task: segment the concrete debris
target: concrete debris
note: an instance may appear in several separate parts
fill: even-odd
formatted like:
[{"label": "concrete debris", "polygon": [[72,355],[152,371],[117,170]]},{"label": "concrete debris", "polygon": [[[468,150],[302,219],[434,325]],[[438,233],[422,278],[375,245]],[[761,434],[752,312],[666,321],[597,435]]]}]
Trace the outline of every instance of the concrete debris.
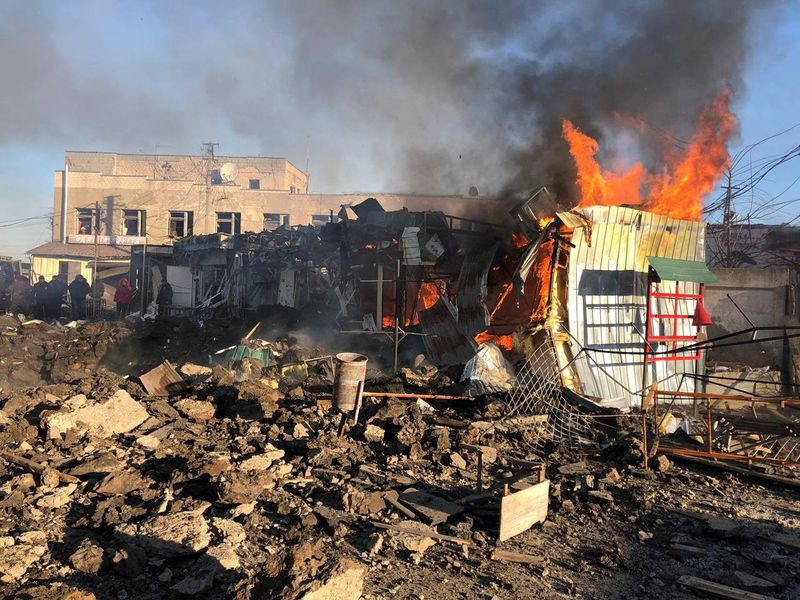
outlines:
[{"label": "concrete debris", "polygon": [[133,399],[127,391],[119,389],[111,397],[103,401],[89,400],[85,394],[75,395],[65,402],[60,410],[43,416],[42,423],[49,439],[59,438],[68,433],[79,435],[87,433],[99,437],[109,437],[115,434],[130,432],[150,417],[144,406]]},{"label": "concrete debris", "polygon": [[467,469],[467,463],[465,459],[458,453],[453,452],[449,456],[450,464],[454,467],[458,469]]},{"label": "concrete debris", "polygon": [[0,580],[4,583],[10,583],[22,577],[34,563],[42,557],[47,550],[47,546],[20,543],[12,546],[4,547],[0,548]]},{"label": "concrete debris", "polygon": [[368,424],[365,428],[363,433],[364,439],[368,442],[382,442],[384,438],[385,434],[385,430],[373,424]]},{"label": "concrete debris", "polygon": [[[160,320],[119,336],[131,345],[115,368],[127,378],[75,357],[54,357],[70,345],[43,340],[50,325],[16,327],[15,345],[32,336],[31,348],[49,347],[50,358],[25,362],[34,374],[45,364],[57,370],[31,385],[0,389],[0,570],[4,596],[61,600],[73,593],[120,599],[189,597],[274,600],[415,597],[588,597],[681,598],[678,580],[689,569],[703,568],[698,575],[758,594],[788,599],[800,585],[800,542],[792,531],[800,529],[800,516],[786,490],[720,474],[708,466],[696,471],[672,456],[655,455],[644,469],[642,440],[626,418],[579,450],[555,443],[541,452],[511,422],[506,403],[495,397],[466,401],[456,380],[462,369],[437,367],[420,358],[402,374],[369,372],[367,390],[409,395],[405,398],[364,397],[358,421],[349,420],[341,437],[331,403],[331,377],[326,348],[306,347],[290,335],[276,337],[269,347],[269,364],[258,366],[256,356],[242,357],[232,370],[220,365],[203,367],[206,355],[242,339],[233,324],[199,326]],[[550,485],[546,519],[498,546],[504,520],[523,521],[530,515],[513,511],[513,498],[537,485],[542,476]],[[191,386],[167,396],[154,397],[136,380],[168,357]],[[68,330],[77,348],[84,348],[84,337],[101,344],[89,323]],[[432,409],[415,401],[423,393]],[[150,362],[127,364],[146,355]]]},{"label": "concrete debris", "polygon": [[177,401],[174,406],[181,414],[187,418],[202,421],[206,421],[214,418],[216,408],[214,404],[210,402],[187,398]]},{"label": "concrete debris", "polygon": [[205,518],[197,511],[186,511],[151,518],[139,524],[125,524],[115,527],[115,536],[122,540],[130,539],[140,545],[150,554],[166,557],[172,557],[195,554],[207,548],[211,541],[208,524]]},{"label": "concrete debris", "polygon": [[348,600],[361,597],[365,579],[368,569],[366,565],[350,559],[343,559],[336,564],[330,573],[325,576],[319,587],[300,596],[301,600]]},{"label": "concrete debris", "polygon": [[85,539],[69,558],[70,564],[78,571],[91,574],[99,572],[103,566],[104,560],[104,549],[98,544],[90,539]]},{"label": "concrete debris", "polygon": [[284,457],[286,451],[277,449],[269,443],[266,451],[261,454],[251,456],[245,459],[239,464],[239,468],[245,471],[263,471],[267,469],[274,463]]},{"label": "concrete debris", "polygon": [[180,368],[180,373],[184,376],[190,378],[209,377],[213,371],[210,367],[189,363],[185,363]]}]

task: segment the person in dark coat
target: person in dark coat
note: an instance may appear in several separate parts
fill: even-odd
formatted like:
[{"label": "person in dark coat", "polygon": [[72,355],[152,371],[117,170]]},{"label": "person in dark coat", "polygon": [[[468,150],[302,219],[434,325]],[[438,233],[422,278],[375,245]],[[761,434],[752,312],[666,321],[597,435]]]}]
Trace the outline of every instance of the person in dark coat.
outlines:
[{"label": "person in dark coat", "polygon": [[165,306],[169,306],[172,304],[173,294],[173,290],[170,284],[165,280],[160,285],[156,300],[156,304],[160,307]]},{"label": "person in dark coat", "polygon": [[69,291],[71,299],[72,317],[75,320],[85,319],[85,307],[86,295],[91,292],[91,287],[87,281],[82,275],[78,274],[69,286]]},{"label": "person in dark coat", "polygon": [[125,318],[128,314],[133,295],[133,291],[129,284],[128,278],[121,279],[115,292],[114,299],[116,305],[118,318]]},{"label": "person in dark coat", "polygon": [[48,293],[49,285],[46,281],[44,276],[39,276],[37,283],[33,286],[32,295],[32,307],[35,318],[40,319],[46,318],[45,309]]},{"label": "person in dark coat", "polygon": [[61,309],[67,289],[66,283],[57,275],[52,277],[48,287],[46,306],[47,317],[53,319],[59,319],[61,315]]}]

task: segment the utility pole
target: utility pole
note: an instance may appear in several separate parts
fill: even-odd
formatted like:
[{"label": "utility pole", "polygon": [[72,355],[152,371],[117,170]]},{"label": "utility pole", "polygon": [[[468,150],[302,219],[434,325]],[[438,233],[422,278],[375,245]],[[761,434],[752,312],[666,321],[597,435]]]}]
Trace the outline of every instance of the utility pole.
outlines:
[{"label": "utility pole", "polygon": [[99,201],[96,201],[93,221],[95,233],[94,240],[94,263],[92,285],[92,304],[93,314],[95,314],[97,285],[98,275],[98,250],[99,234],[100,212],[100,208]]},{"label": "utility pole", "polygon": [[725,260],[724,265],[727,267],[733,267],[732,252],[732,223],[733,219],[732,202],[732,171],[728,169],[727,177],[726,194],[724,204],[723,221],[725,240]]},{"label": "utility pole", "polygon": [[203,233],[211,233],[210,219],[211,207],[210,195],[211,179],[211,166],[215,160],[215,147],[220,145],[211,141],[203,143],[203,148],[205,155],[204,184],[205,209],[204,220],[204,228]]}]

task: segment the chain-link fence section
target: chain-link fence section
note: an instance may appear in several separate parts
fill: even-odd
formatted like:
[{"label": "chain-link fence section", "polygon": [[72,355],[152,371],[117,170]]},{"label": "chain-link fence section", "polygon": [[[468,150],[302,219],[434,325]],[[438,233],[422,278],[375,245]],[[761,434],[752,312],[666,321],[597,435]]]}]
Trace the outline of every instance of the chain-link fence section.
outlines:
[{"label": "chain-link fence section", "polygon": [[561,380],[553,343],[548,331],[540,331],[535,338],[535,349],[518,373],[509,397],[510,412],[504,421],[505,426],[522,432],[525,440],[539,451],[546,442],[564,443],[576,447],[590,438],[591,422],[567,401],[561,390]]}]

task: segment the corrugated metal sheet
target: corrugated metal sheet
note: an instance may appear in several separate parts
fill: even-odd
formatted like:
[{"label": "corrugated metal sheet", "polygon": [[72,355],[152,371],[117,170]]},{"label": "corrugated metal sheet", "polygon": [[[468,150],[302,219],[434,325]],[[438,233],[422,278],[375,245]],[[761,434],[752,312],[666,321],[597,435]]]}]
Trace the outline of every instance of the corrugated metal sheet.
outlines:
[{"label": "corrugated metal sheet", "polygon": [[[572,240],[575,247],[570,251],[567,305],[572,352],[578,357],[574,365],[584,395],[610,402],[627,400],[630,405],[638,404],[641,394],[648,256],[652,256],[704,262],[704,223],[678,220],[629,208],[599,206],[582,209],[592,227],[590,244],[585,227],[575,228]],[[693,391],[693,380],[681,376],[687,371],[694,372],[695,363],[688,361],[659,361],[648,365],[648,384],[658,380],[662,389],[681,389]],[[679,301],[677,311],[663,300],[653,300],[653,310],[661,313],[676,312],[689,315],[694,312],[694,301]],[[696,331],[689,320],[679,320],[678,335],[694,335]],[[653,323],[656,336],[669,333],[665,320],[657,320]],[[662,282],[656,287],[662,291],[674,291],[674,282]],[[683,284],[682,289],[689,292],[697,291],[697,284]]]},{"label": "corrugated metal sheet", "polygon": [[530,243],[525,250],[512,279],[516,298],[519,299],[524,295],[524,284],[538,256],[538,252],[543,242],[548,236],[548,228],[540,233],[537,239]]},{"label": "corrugated metal sheet", "polygon": [[458,321],[462,332],[473,336],[487,328],[489,319],[489,314],[485,304],[487,293],[487,279],[489,270],[497,248],[497,243],[488,247],[482,248],[465,256],[458,279],[457,290]]},{"label": "corrugated metal sheet", "polygon": [[478,347],[474,340],[463,334],[460,329],[454,315],[454,310],[450,302],[443,296],[429,309],[417,311],[421,330],[425,335],[423,339],[430,359],[435,363],[449,365],[465,363],[475,355]]}]

